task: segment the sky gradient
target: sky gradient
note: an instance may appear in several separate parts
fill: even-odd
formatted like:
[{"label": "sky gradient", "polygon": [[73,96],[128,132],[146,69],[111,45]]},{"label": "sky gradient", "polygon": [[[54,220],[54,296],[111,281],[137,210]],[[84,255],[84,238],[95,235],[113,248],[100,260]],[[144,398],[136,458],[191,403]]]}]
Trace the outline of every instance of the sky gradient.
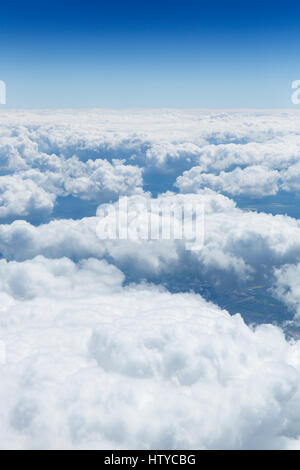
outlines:
[{"label": "sky gradient", "polygon": [[139,107],[262,108],[296,108],[291,102],[291,82],[300,78],[299,47],[300,32],[299,23],[300,4],[296,2],[273,2],[216,1],[212,3],[197,1],[117,1],[47,1],[17,1],[1,5],[0,18],[0,79],[7,83],[7,107],[111,107],[116,108]]}]

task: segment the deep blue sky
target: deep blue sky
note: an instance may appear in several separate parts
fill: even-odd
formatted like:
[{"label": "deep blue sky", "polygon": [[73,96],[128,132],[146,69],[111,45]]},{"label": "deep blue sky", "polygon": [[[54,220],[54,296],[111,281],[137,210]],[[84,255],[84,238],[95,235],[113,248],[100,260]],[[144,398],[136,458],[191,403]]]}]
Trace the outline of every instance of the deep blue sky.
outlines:
[{"label": "deep blue sky", "polygon": [[0,79],[7,83],[7,107],[89,107],[93,106],[110,107],[199,107],[226,108],[249,107],[268,108],[293,107],[290,100],[292,80],[300,79],[300,2],[290,1],[217,1],[139,0],[31,1],[7,1],[0,8]]}]

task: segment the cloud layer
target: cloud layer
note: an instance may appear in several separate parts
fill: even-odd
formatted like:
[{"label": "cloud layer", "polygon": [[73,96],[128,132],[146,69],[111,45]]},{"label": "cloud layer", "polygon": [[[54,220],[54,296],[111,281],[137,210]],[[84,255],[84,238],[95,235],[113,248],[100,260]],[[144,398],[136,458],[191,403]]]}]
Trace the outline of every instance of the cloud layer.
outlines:
[{"label": "cloud layer", "polygon": [[24,190],[33,201],[24,205],[21,196],[16,194],[14,200],[8,193],[3,182],[0,186],[0,198],[3,208],[0,217],[35,216],[36,210],[50,213],[58,196],[65,197],[70,196],[95,201],[99,203],[117,199],[118,195],[130,195],[140,191],[143,184],[146,190],[161,192],[171,188],[178,178],[176,185],[182,192],[193,192],[206,187],[233,195],[259,196],[273,194],[279,191],[299,191],[299,160],[300,140],[297,112],[281,112],[276,113],[256,112],[215,113],[211,112],[163,110],[122,112],[102,110],[72,112],[62,111],[3,112],[0,117],[1,128],[0,139],[0,175],[16,178],[20,193]]},{"label": "cloud layer", "polygon": [[1,277],[1,336],[6,342],[8,363],[1,367],[0,434],[2,448],[259,448],[289,447],[297,441],[300,415],[299,345],[287,342],[279,328],[267,325],[252,329],[246,326],[239,315],[232,316],[194,294],[173,294],[146,284],[122,287],[123,275],[112,265],[91,259],[76,265],[67,259],[51,260],[40,257],[21,263],[2,261],[0,265]]},{"label": "cloud layer", "polygon": [[[297,194],[300,186],[298,157],[300,149],[299,112],[213,112],[168,110],[130,111],[92,110],[88,111],[8,111],[0,114],[0,338],[6,350],[6,361],[0,364],[0,447],[24,449],[104,449],[252,449],[299,448],[300,396],[300,342],[285,337],[281,327],[265,323],[262,311],[260,325],[255,324],[255,318],[246,324],[241,315],[217,305],[217,297],[210,302],[199,294],[201,285],[209,285],[217,293],[237,290],[244,295],[245,287],[261,288],[280,299],[297,322],[300,314],[300,221],[291,217],[239,209],[235,197],[262,197],[287,192]],[[191,223],[181,239],[144,239],[140,236],[147,224],[146,211],[152,205],[173,210],[176,228],[180,227],[184,209],[189,214],[199,204],[204,206],[204,220],[197,220],[197,227],[204,232],[204,245],[197,251],[186,249],[194,234]],[[128,197],[130,239],[107,239],[99,237],[99,222],[114,220],[119,197]],[[69,214],[63,212],[63,201],[71,200]],[[161,221],[164,212],[157,212],[156,219]],[[284,326],[285,315],[277,323]]]}]

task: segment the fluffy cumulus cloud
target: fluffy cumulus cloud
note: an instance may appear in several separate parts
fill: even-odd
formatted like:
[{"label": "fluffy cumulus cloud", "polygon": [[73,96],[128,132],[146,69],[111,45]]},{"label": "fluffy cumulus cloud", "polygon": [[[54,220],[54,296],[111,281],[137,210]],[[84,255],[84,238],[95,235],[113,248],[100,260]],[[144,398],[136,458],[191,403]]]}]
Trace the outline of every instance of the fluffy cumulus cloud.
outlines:
[{"label": "fluffy cumulus cloud", "polygon": [[286,303],[289,308],[295,313],[295,317],[297,324],[299,324],[300,312],[300,263],[295,264],[288,264],[276,269],[275,268],[275,273],[276,283],[274,289],[277,296]]},{"label": "fluffy cumulus cloud", "polygon": [[0,218],[23,216],[42,214],[47,214],[52,212],[54,205],[55,196],[45,190],[30,179],[24,181],[19,175],[14,175],[12,176],[0,176]]},{"label": "fluffy cumulus cloud", "polygon": [[7,363],[1,366],[0,435],[2,448],[258,448],[288,447],[297,444],[300,415],[300,346],[296,343],[288,343],[279,328],[269,325],[249,329],[239,315],[232,316],[194,294],[173,294],[146,284],[122,286],[123,274],[107,263],[90,259],[76,265],[68,259],[50,260],[39,257],[30,261],[1,263],[1,311],[0,332],[6,346]]},{"label": "fluffy cumulus cloud", "polygon": [[252,165],[243,169],[237,168],[230,172],[226,172],[222,171],[218,174],[203,173],[201,167],[193,167],[191,170],[187,171],[181,176],[177,178],[176,185],[182,193],[193,193],[206,188],[210,188],[216,191],[224,192],[233,195],[264,196],[276,194],[279,188],[278,182],[279,178],[279,171],[260,166]]},{"label": "fluffy cumulus cloud", "polygon": [[[112,227],[118,214],[119,202],[99,206],[98,217],[84,218],[80,220],[57,220],[38,226],[34,226],[23,220],[0,226],[0,251],[6,259],[21,261],[41,254],[53,258],[65,256],[75,260],[91,257],[111,259],[121,269],[133,274],[135,280],[162,274],[183,273],[188,269],[198,276],[209,276],[211,282],[241,282],[249,278],[264,280],[272,276],[272,267],[278,266],[300,260],[300,221],[286,216],[260,213],[238,209],[231,199],[211,191],[198,194],[176,195],[172,193],[167,193],[154,199],[149,196],[132,196],[126,200],[131,212],[128,219],[129,229],[127,240],[111,239],[109,232],[107,237],[99,235],[99,222],[111,217]],[[198,228],[180,235],[178,239],[172,239],[172,231],[169,239],[144,239],[144,233],[136,234],[134,228],[144,226],[150,221],[146,219],[146,213],[152,205],[169,209],[178,219],[178,224],[183,226],[182,217],[186,209],[192,211],[199,206],[204,208],[204,217],[197,220]],[[199,233],[200,243],[204,234],[203,245],[200,250],[190,251],[186,243],[198,242],[193,237]],[[120,217],[120,224],[126,224],[127,219]],[[133,233],[129,233],[131,222]]]},{"label": "fluffy cumulus cloud", "polygon": [[[0,174],[17,174],[23,180],[30,179],[53,198],[69,196],[101,202],[117,198],[118,194],[132,194],[139,191],[143,184],[142,173],[143,168],[145,188],[153,187],[163,192],[165,188],[160,178],[167,178],[169,186],[185,171],[191,170],[176,183],[184,192],[203,187],[208,187],[233,194],[259,195],[275,194],[277,190],[298,191],[298,157],[300,149],[300,138],[297,112],[268,113],[264,112],[244,112],[222,113],[191,111],[187,112],[171,110],[122,112],[101,110],[88,111],[80,111],[73,113],[65,111],[23,112],[2,112],[0,119],[1,126],[0,143]],[[255,185],[254,180],[259,180],[259,185]]]},{"label": "fluffy cumulus cloud", "polygon": [[103,202],[117,199],[118,195],[133,194],[141,191],[142,179],[142,170],[138,167],[124,164],[124,160],[115,160],[109,161],[99,159],[80,162],[76,156],[66,160],[62,159],[55,167],[37,168],[33,167],[10,175],[0,176],[0,218],[37,215],[38,212],[47,214],[52,212],[58,196],[63,197],[71,196],[88,201]]},{"label": "fluffy cumulus cloud", "polygon": [[[237,196],[262,197],[283,192],[298,193],[300,185],[299,172],[300,131],[298,112],[213,112],[168,110],[124,111],[91,110],[73,113],[66,111],[5,111],[0,117],[0,447],[23,449],[131,449],[195,449],[300,448],[300,342],[284,333],[285,318],[278,319],[277,324],[268,324],[262,311],[260,325],[253,316],[247,324],[230,302],[222,309],[219,294],[239,290],[245,296],[246,286],[265,287],[265,296],[273,295],[267,309],[274,309],[274,296],[295,316],[294,326],[300,316],[300,221],[291,217],[241,209],[233,199]],[[217,295],[211,299],[200,289],[208,284]],[[66,201],[72,201],[66,212]]]}]

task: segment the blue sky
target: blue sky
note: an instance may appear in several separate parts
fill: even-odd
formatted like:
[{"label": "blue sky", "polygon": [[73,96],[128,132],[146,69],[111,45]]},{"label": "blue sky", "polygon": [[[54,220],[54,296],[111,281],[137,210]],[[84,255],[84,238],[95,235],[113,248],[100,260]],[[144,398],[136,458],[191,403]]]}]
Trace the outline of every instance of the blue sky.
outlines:
[{"label": "blue sky", "polygon": [[299,47],[300,32],[299,23],[300,3],[279,1],[224,1],[205,2],[201,1],[155,0],[67,1],[45,1],[14,1],[0,6],[0,79],[7,83],[7,107],[143,107],[266,108],[293,107],[290,100],[292,80],[300,79]]}]

